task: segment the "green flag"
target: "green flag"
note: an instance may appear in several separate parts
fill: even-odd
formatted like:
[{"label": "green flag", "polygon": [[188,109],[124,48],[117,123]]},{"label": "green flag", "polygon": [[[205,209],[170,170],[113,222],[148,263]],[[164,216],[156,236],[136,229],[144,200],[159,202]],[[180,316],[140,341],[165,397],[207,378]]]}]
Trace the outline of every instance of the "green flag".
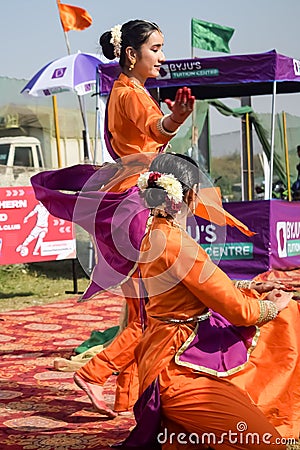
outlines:
[{"label": "green flag", "polygon": [[192,47],[200,48],[206,50],[219,52],[230,53],[229,42],[235,30],[232,28],[192,18],[191,27]]}]

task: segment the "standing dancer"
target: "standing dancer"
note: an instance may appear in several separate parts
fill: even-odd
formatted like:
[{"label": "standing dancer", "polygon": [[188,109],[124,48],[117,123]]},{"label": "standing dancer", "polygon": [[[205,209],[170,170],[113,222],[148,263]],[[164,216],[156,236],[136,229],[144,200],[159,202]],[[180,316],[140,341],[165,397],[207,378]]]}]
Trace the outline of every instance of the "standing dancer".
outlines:
[{"label": "standing dancer", "polygon": [[[106,143],[111,156],[126,159],[130,155],[137,155],[132,162],[136,172],[130,176],[121,172],[121,179],[118,183],[118,174],[103,190],[122,191],[136,184],[139,172],[145,169],[144,161],[139,168],[139,154],[148,154],[147,166],[177,132],[179,127],[192,112],[195,98],[191,95],[190,89],[185,88],[178,90],[174,103],[169,103],[172,114],[163,116],[159,107],[143,86],[148,78],[158,76],[160,68],[165,59],[163,52],[163,34],[156,24],[142,20],[133,20],[121,26],[116,26],[101,36],[100,41],[104,56],[111,60],[118,56],[122,72],[112,88],[107,105],[106,126]],[[138,383],[136,365],[134,358],[134,349],[141,335],[141,321],[139,315],[138,289],[135,282],[135,272],[132,278],[121,287],[126,300],[128,312],[128,325],[107,349],[100,353],[75,373],[74,382],[87,393],[95,407],[101,412],[110,415],[103,400],[103,385],[113,372],[120,372],[117,380],[116,397],[114,411],[124,414],[132,408],[138,396]]]},{"label": "standing dancer", "polygon": [[[136,184],[139,174],[147,169],[152,161],[176,134],[180,126],[192,113],[195,100],[190,89],[185,87],[178,89],[174,101],[166,100],[171,113],[164,116],[158,105],[143,86],[148,78],[158,77],[161,65],[166,61],[163,52],[164,37],[158,26],[154,23],[143,20],[131,20],[121,26],[117,25],[102,35],[100,41],[104,56],[110,59],[119,58],[121,74],[114,84],[108,100],[106,119],[106,141],[108,149],[116,162],[99,168],[89,165],[80,165],[54,171],[43,172],[33,177],[32,182],[37,197],[52,214],[79,224],[93,236],[97,253],[97,263],[93,271],[90,284],[82,298],[87,300],[102,290],[121,285],[128,309],[128,326],[105,350],[95,357],[75,374],[74,380],[89,396],[94,406],[102,413],[112,417],[131,408],[137,396],[137,381],[134,357],[134,349],[141,336],[138,295],[136,287],[136,272],[139,246],[144,233],[149,212],[142,205]],[[202,208],[201,215],[206,212],[206,217],[216,219],[223,225],[227,223],[236,226],[247,234],[249,229],[223,210],[219,204],[212,203]],[[118,373],[115,407],[113,411],[105,405],[103,398],[103,385],[112,373]],[[60,190],[79,191],[79,194],[66,194]]]},{"label": "standing dancer", "polygon": [[[156,102],[144,87],[147,78],[159,76],[159,69],[165,60],[162,48],[164,40],[162,32],[156,24],[143,20],[132,20],[121,26],[117,25],[100,37],[100,44],[107,59],[119,58],[121,72],[112,89],[107,106],[106,129],[106,143],[113,158],[121,162],[98,171],[88,165],[41,173],[31,180],[37,196],[53,214],[78,223],[93,234],[96,232],[90,226],[90,215],[85,221],[80,209],[85,209],[86,201],[91,203],[91,198],[87,199],[84,193],[72,198],[67,194],[63,194],[57,189],[80,190],[83,186],[85,193],[91,184],[101,187],[100,200],[94,198],[95,210],[99,207],[100,213],[95,220],[101,225],[103,221],[103,211],[110,200],[115,203],[116,207],[128,199],[135,205],[135,190],[130,188],[134,186],[141,171],[145,170],[156,155],[161,152],[178,130],[180,126],[190,115],[193,109],[195,100],[188,88],[178,89],[174,102],[167,101],[171,113],[164,116]],[[127,303],[127,316],[128,326],[117,337],[110,346],[94,358],[75,374],[75,382],[86,391],[98,411],[110,417],[115,417],[118,412],[130,410],[135,402],[138,392],[137,375],[133,352],[141,334],[138,296],[134,275],[136,266],[135,261],[126,261],[124,270],[124,258],[115,247],[112,252],[103,236],[100,244],[96,236],[98,263],[92,274],[92,282],[83,296],[85,300],[103,289],[120,284]],[[117,379],[116,399],[113,411],[104,404],[102,392],[103,384],[115,372],[120,373]],[[144,233],[148,212],[140,211],[137,205],[135,233],[131,240],[137,248]],[[103,271],[104,258],[118,274],[114,280],[114,274],[106,276]],[[114,264],[115,254],[121,260],[120,269]],[[112,215],[116,211],[109,209]]]}]

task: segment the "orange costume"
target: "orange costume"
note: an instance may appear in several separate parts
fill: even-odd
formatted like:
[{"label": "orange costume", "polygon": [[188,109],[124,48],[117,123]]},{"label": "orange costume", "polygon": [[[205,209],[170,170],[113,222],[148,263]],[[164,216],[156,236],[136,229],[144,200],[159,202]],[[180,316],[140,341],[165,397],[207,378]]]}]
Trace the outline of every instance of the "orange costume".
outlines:
[{"label": "orange costume", "polygon": [[[109,183],[101,189],[105,191],[121,192],[136,184],[139,174],[148,167],[155,156],[169,140],[173,137],[174,133],[164,134],[159,130],[157,124],[163,115],[159,107],[154,100],[143,87],[133,83],[126,75],[120,74],[119,79],[115,81],[108,103],[108,127],[111,134],[110,141],[114,151],[125,163]],[[138,396],[138,383],[136,365],[134,361],[134,349],[141,337],[141,328],[139,314],[139,295],[133,281],[131,279],[121,287],[126,298],[128,313],[128,324],[124,331],[103,351],[94,357],[75,373],[88,382],[103,385],[113,373],[120,373],[117,379],[117,384],[114,410],[118,412],[132,408]],[[150,155],[144,157],[145,152]]]},{"label": "orange costume", "polygon": [[[270,448],[270,443],[262,442],[263,436],[269,433],[271,442],[277,444],[276,448],[286,448],[280,444],[280,436],[298,438],[300,429],[300,374],[299,355],[300,345],[299,322],[300,305],[292,300],[287,308],[280,312],[276,318],[258,328],[253,343],[253,348],[249,348],[249,359],[239,367],[226,373],[216,373],[202,362],[201,367],[180,361],[179,356],[185,343],[193,335],[196,325],[201,329],[201,323],[172,323],[171,319],[184,320],[201,315],[209,308],[224,317],[236,327],[253,327],[259,319],[260,311],[258,299],[247,290],[241,291],[236,288],[226,274],[213,264],[203,249],[181,228],[164,218],[155,217],[142,243],[140,268],[141,274],[149,299],[146,308],[148,321],[146,329],[135,351],[138,368],[141,395],[156,378],[159,383],[162,420],[163,419],[162,448],[203,448],[185,444],[181,446],[176,440],[177,433],[196,434],[200,438],[206,433],[213,433],[210,443],[213,448],[229,449],[258,448],[245,440],[247,433],[258,433],[260,441],[259,449]],[[237,433],[235,441],[229,438],[229,431]],[[171,444],[169,435],[175,433]]]},{"label": "orange costume", "polygon": [[[163,115],[158,105],[146,90],[141,86],[134,83],[125,75],[121,73],[119,77],[115,82],[108,103],[108,128],[110,135],[110,143],[114,151],[121,158],[121,165],[119,170],[110,182],[100,189],[103,191],[122,192],[135,185],[140,174],[148,168],[153,158],[157,155],[176,133],[165,132],[158,125]],[[134,349],[141,335],[138,300],[139,296],[133,282],[131,288],[127,282],[122,287],[127,303],[129,316],[127,328],[104,350],[76,372],[86,382],[103,385],[111,374],[121,372],[118,378],[115,404],[114,409],[118,411],[124,411],[131,408],[137,398],[138,389],[136,370],[134,359]],[[222,209],[220,199],[214,191],[211,205],[206,196],[206,203],[200,203],[196,213],[221,225],[229,224],[237,227],[247,234],[253,234],[241,223]],[[131,386],[131,392],[128,392],[128,386]]]}]

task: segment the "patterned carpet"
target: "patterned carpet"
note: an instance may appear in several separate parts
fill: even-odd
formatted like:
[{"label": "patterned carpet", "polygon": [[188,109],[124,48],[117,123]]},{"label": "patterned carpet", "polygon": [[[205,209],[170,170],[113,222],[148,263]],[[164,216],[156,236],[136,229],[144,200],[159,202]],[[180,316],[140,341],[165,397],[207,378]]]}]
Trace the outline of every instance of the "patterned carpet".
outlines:
[{"label": "patterned carpet", "polygon": [[[103,331],[107,328],[118,324],[122,301],[120,297],[103,294],[93,300],[79,305],[76,298],[57,303],[1,313],[0,350],[0,450],[82,450],[87,449],[108,450],[111,444],[123,440],[134,423],[132,418],[119,417],[113,420],[109,420],[93,410],[87,397],[73,382],[73,374],[69,372],[58,372],[53,369],[53,362],[56,357],[69,358],[73,353],[73,349],[90,337],[91,331],[95,329]],[[107,401],[112,407],[114,398],[114,377],[107,383],[105,392]]]},{"label": "patterned carpet", "polygon": [[[124,440],[134,423],[133,418],[119,417],[113,420],[109,420],[93,410],[87,397],[73,382],[73,374],[69,372],[59,372],[53,369],[54,358],[70,358],[74,349],[89,337],[92,330],[104,330],[118,324],[122,301],[120,297],[103,294],[93,300],[79,305],[76,298],[61,302],[1,313],[0,352],[0,450],[82,450],[86,449],[109,450],[111,444]],[[296,296],[300,295],[300,269],[288,272],[270,271],[256,278],[262,280],[284,279],[295,292]],[[113,376],[106,385],[106,400],[112,407],[114,398],[114,381]],[[298,445],[289,448],[300,449]]]}]

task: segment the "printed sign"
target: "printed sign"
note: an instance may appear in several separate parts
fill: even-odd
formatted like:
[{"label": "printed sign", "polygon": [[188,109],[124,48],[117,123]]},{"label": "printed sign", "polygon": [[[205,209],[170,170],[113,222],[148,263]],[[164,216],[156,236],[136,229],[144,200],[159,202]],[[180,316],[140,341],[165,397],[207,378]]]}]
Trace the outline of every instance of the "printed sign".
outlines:
[{"label": "printed sign", "polygon": [[295,75],[298,76],[300,75],[300,62],[299,60],[293,59],[293,63],[294,71]]},{"label": "printed sign", "polygon": [[300,267],[300,205],[298,201],[293,202],[277,201],[271,211],[272,212],[271,219],[271,240],[272,244],[271,261],[272,267],[279,269],[286,268],[291,269]]},{"label": "printed sign", "polygon": [[0,188],[0,265],[53,260],[67,259],[76,257],[76,241],[74,235],[73,224],[50,215],[46,208],[35,198],[33,187],[28,186],[24,187],[12,187]]},{"label": "printed sign", "polygon": [[256,233],[249,238],[234,227],[219,227],[200,218],[196,219],[197,225],[189,228],[190,235],[199,242],[211,258],[230,278],[243,279],[249,279],[261,273],[271,269],[288,270],[300,267],[300,203],[273,199],[275,200],[265,200],[223,203],[223,207],[232,215],[248,226],[248,228]]},{"label": "printed sign", "polygon": [[160,73],[157,79],[159,80],[168,79],[180,79],[184,78],[205,77],[212,77],[219,76],[219,69],[215,68],[203,68],[200,60],[192,60],[190,61],[176,62],[163,64],[160,69]]},{"label": "printed sign", "polygon": [[206,251],[212,260],[238,260],[253,259],[253,243],[239,242],[233,242],[235,243],[213,244],[203,244],[202,246]]},{"label": "printed sign", "polygon": [[223,206],[228,212],[248,226],[253,231],[257,233],[249,237],[240,232],[237,228],[229,226],[225,227],[221,227],[214,224],[209,224],[206,220],[196,217],[198,231],[192,229],[190,233],[201,245],[210,257],[230,278],[239,279],[250,279],[259,274],[269,269],[270,221],[270,203],[267,201],[253,201],[251,202],[236,202],[224,203]]}]

